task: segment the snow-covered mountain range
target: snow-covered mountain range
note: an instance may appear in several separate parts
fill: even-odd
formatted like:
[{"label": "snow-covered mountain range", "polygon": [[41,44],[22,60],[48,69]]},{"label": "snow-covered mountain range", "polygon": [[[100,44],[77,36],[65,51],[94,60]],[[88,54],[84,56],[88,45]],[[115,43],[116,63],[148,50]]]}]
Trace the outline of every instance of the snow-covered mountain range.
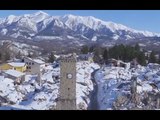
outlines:
[{"label": "snow-covered mountain range", "polygon": [[39,11],[33,14],[26,14],[19,16],[11,15],[5,18],[1,18],[0,21],[0,35],[3,36],[7,36],[15,38],[22,38],[33,39],[33,40],[37,39],[58,40],[73,39],[77,39],[89,41],[108,40],[119,40],[117,39],[124,40],[148,37],[159,37],[160,33],[154,33],[147,31],[141,31],[133,29],[123,25],[108,21],[103,21],[94,17],[90,16],[77,16],[69,14],[68,15],[60,16],[52,16],[42,11]]}]

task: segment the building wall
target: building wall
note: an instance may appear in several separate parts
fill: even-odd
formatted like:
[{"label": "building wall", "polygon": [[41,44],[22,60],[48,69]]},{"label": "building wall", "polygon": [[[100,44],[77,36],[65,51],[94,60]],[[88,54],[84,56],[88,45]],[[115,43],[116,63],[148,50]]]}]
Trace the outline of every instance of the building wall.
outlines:
[{"label": "building wall", "polygon": [[30,70],[32,74],[38,74],[40,71],[40,65],[36,64],[35,64],[31,66],[30,65],[31,69]]},{"label": "building wall", "polygon": [[25,72],[26,70],[26,66],[22,67],[14,67],[14,71],[15,70],[22,72]]},{"label": "building wall", "polygon": [[84,56],[86,55],[82,56],[81,55],[78,57],[78,61],[89,61],[91,64],[93,61],[93,57],[87,56],[88,55]]},{"label": "building wall", "polygon": [[[66,60],[61,60],[60,67],[60,88],[59,90],[60,98],[57,105],[57,109],[62,110],[72,110],[76,109],[76,60],[74,59],[64,59]],[[70,73],[72,74],[72,78],[68,78],[67,75],[69,73]]]},{"label": "building wall", "polygon": [[4,64],[0,67],[1,69],[2,70],[6,70],[14,68],[10,65],[6,63]]},{"label": "building wall", "polygon": [[18,84],[22,82],[23,81],[25,81],[25,75],[19,76],[21,77],[16,77],[6,74],[5,77],[9,78],[15,81],[13,82],[17,84]]},{"label": "building wall", "polygon": [[18,80],[18,77],[15,77],[8,74],[4,73],[4,76],[13,80],[16,81]]},{"label": "building wall", "polygon": [[5,65],[4,63],[1,67],[1,70],[6,70],[13,69],[18,71],[23,72],[26,70],[26,66],[20,67],[16,67],[12,66],[7,63]]},{"label": "building wall", "polygon": [[32,74],[36,74],[40,72],[40,65],[32,60],[25,58],[24,57],[24,61],[27,65],[27,67],[26,71]]}]

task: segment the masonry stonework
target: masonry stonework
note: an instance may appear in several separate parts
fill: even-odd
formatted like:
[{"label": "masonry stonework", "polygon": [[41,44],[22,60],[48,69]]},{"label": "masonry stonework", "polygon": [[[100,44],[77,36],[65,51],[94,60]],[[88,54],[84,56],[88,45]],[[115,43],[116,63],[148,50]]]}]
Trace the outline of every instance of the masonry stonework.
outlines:
[{"label": "masonry stonework", "polygon": [[57,109],[60,110],[76,110],[76,58],[72,57],[70,58],[65,58],[61,59],[60,68],[60,83],[59,96],[57,104]]}]

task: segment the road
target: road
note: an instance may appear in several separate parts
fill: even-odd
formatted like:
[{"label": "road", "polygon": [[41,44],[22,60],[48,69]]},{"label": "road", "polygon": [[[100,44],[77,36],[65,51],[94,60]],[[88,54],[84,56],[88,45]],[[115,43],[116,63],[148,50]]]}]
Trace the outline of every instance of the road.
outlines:
[{"label": "road", "polygon": [[91,79],[93,83],[94,87],[94,88],[90,95],[90,103],[88,107],[88,110],[98,110],[99,108],[98,100],[97,100],[98,86],[94,77],[96,72],[100,69],[96,69],[95,71],[91,73]]}]

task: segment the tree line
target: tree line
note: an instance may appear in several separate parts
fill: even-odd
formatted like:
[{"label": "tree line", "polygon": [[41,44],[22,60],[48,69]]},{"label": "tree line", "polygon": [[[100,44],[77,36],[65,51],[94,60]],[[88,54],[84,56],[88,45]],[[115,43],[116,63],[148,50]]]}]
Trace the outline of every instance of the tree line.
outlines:
[{"label": "tree line", "polygon": [[[104,47],[103,47],[96,45],[89,46],[85,45],[81,47],[80,53],[83,54],[93,53],[94,54],[93,61],[97,63],[107,63],[108,61],[108,59],[112,58],[121,60],[125,62],[129,62],[133,60],[134,59],[136,59],[138,63],[142,65],[146,65],[148,60],[148,63],[159,63],[160,65],[160,59],[158,59],[154,56],[157,54],[153,51],[151,52],[149,56],[145,56],[145,53],[146,51],[140,49],[140,46],[137,44],[134,46],[119,44],[121,45],[116,45],[110,48]],[[11,55],[9,51],[7,50],[2,50],[4,51],[0,51],[0,60],[1,62],[5,62],[11,58]],[[53,52],[51,52],[48,57],[48,62],[54,62],[56,58]],[[19,52],[16,56],[16,58],[21,58],[21,53]],[[30,53],[28,56],[29,57],[31,57]]]},{"label": "tree line", "polygon": [[10,55],[9,51],[0,51],[0,61],[3,62],[7,62],[5,61],[10,60]]},{"label": "tree line", "polygon": [[95,53],[94,54],[93,60],[96,62],[100,63],[104,62],[107,63],[108,59],[112,58],[121,60],[125,62],[129,62],[133,60],[134,59],[136,59],[138,63],[142,65],[146,65],[148,60],[148,63],[160,63],[160,59],[158,59],[154,56],[157,54],[153,51],[151,52],[149,56],[145,56],[145,53],[146,51],[140,49],[140,47],[137,43],[135,46],[127,45],[119,44],[121,45],[116,45],[110,48],[97,46],[90,46],[90,47],[86,45],[82,46],[81,50],[81,54],[86,54],[91,52]]}]

